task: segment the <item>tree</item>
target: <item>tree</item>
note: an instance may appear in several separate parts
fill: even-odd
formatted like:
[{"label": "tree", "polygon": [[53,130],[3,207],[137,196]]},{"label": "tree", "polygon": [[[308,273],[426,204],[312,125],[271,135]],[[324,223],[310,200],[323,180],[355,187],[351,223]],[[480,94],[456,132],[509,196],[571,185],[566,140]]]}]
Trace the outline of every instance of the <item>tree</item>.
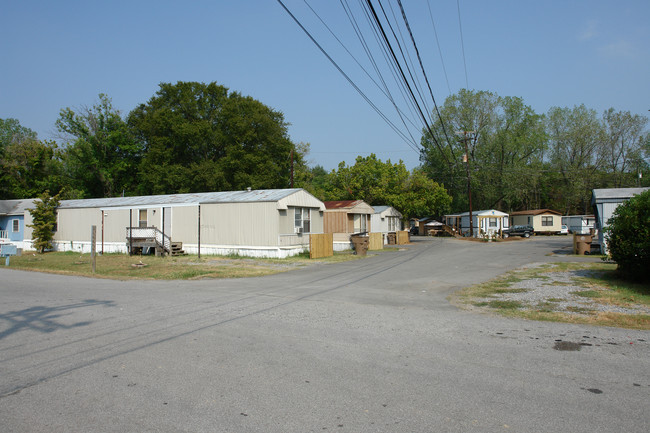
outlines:
[{"label": "tree", "polygon": [[324,188],[326,196],[320,198],[327,200],[361,199],[372,205],[391,205],[401,212],[406,219],[416,216],[442,215],[449,210],[452,199],[443,186],[430,179],[421,170],[414,170],[410,173],[402,161],[392,164],[390,160],[383,162],[372,154],[367,157],[357,156],[354,166],[347,166],[343,161],[339,165],[338,170],[331,172],[328,176],[328,181]]},{"label": "tree", "polygon": [[3,196],[13,198],[31,198],[39,196],[44,190],[60,190],[62,186],[59,177],[61,164],[57,152],[57,146],[56,142],[41,141],[30,137],[22,140],[14,140],[7,146],[3,155],[0,159],[0,167],[2,171],[2,180]]},{"label": "tree", "polygon": [[21,192],[15,191],[11,183],[15,173],[11,170],[14,166],[11,153],[12,153],[25,142],[32,142],[37,140],[37,134],[29,128],[21,126],[18,120],[10,118],[8,119],[0,119],[0,199],[19,198],[24,198]]},{"label": "tree", "polygon": [[139,171],[140,193],[151,194],[229,190],[252,188],[287,188],[290,183],[290,153],[294,150],[294,163],[299,162],[302,156],[288,137],[288,125],[284,120],[283,114],[268,107],[253,98],[243,96],[215,83],[179,82],[175,84],[162,83],[155,96],[132,111],[127,120],[137,139],[144,144],[144,155]]},{"label": "tree", "polygon": [[141,145],[135,140],[118,110],[114,109],[110,97],[100,93],[98,103],[91,107],[83,106],[75,111],[70,108],[62,109],[56,124],[58,130],[65,135],[66,144],[62,155],[65,173],[72,188],[78,190],[83,197],[113,197],[128,191],[132,194],[137,183],[137,168],[142,155]]},{"label": "tree", "polygon": [[580,105],[571,109],[554,107],[549,112],[547,118],[547,129],[551,147],[550,158],[553,170],[558,171],[562,189],[561,202],[555,203],[554,207],[568,215],[574,213],[584,214],[589,212],[590,204],[591,190],[598,186],[597,180],[603,160],[602,146],[605,140],[604,128],[597,118],[595,111]]},{"label": "tree", "polygon": [[618,270],[624,278],[642,281],[650,281],[648,270],[650,266],[650,191],[646,191],[619,205],[608,222],[608,227],[606,232],[607,244],[610,256],[618,264]]},{"label": "tree", "polygon": [[48,249],[52,249],[52,243],[57,219],[56,210],[59,204],[59,194],[52,197],[49,195],[49,191],[45,191],[38,199],[34,201],[35,208],[29,209],[33,223],[27,226],[33,228],[32,237],[34,248],[41,253]]},{"label": "tree", "polygon": [[638,115],[633,115],[628,111],[616,111],[611,108],[603,113],[603,123],[605,130],[605,142],[602,150],[604,168],[608,176],[608,186],[615,188],[637,186],[637,174],[647,167],[644,157],[650,147],[650,135],[645,130],[649,118]]},{"label": "tree", "polygon": [[448,97],[440,110],[443,123],[438,118],[433,127],[433,137],[428,130],[423,131],[421,160],[425,171],[431,178],[446,185],[453,198],[454,211],[465,211],[469,208],[467,186],[469,170],[474,208],[501,208],[507,210],[523,206],[535,200],[535,194],[529,191],[538,188],[540,180],[539,171],[531,173],[530,167],[540,168],[546,144],[543,116],[537,114],[518,97],[501,97],[493,92],[461,90],[458,94]]}]

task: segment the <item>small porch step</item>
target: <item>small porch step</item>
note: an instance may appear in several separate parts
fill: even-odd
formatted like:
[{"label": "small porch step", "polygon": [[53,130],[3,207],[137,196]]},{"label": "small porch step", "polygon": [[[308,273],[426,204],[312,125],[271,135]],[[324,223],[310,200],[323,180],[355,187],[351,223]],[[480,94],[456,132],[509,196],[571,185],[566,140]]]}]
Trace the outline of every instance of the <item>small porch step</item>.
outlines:
[{"label": "small porch step", "polygon": [[186,254],[182,248],[182,242],[172,242],[171,245],[171,255],[174,256],[186,255]]}]

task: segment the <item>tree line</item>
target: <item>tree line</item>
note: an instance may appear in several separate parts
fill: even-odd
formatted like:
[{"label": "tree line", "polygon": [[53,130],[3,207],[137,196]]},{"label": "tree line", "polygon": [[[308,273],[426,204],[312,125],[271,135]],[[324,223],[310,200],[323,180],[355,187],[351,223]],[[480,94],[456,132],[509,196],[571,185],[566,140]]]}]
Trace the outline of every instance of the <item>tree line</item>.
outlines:
[{"label": "tree line", "polygon": [[466,211],[468,207],[468,178],[475,210],[494,208],[505,211],[548,208],[567,214],[587,214],[592,212],[590,202],[592,189],[647,186],[650,182],[641,176],[648,173],[648,158],[650,154],[650,135],[647,130],[648,118],[625,111],[607,110],[599,117],[596,111],[581,105],[570,108],[552,107],[547,114],[538,114],[519,97],[501,97],[492,92],[463,90],[447,98],[442,106],[431,133],[424,130],[421,143],[423,148],[421,155],[422,169],[433,179],[444,184],[453,198],[453,211]]},{"label": "tree line", "polygon": [[332,172],[308,163],[309,143],[292,143],[283,114],[250,97],[242,95],[216,83],[179,82],[161,84],[153,97],[124,116],[112,106],[111,98],[101,93],[95,105],[62,109],[56,122],[57,140],[39,140],[37,134],[14,119],[0,119],[0,199],[40,197],[47,190],[63,199],[108,197],[233,190],[303,187],[322,200],[362,199],[372,205],[392,205],[407,217],[437,215],[468,210],[468,183],[472,192],[473,208],[495,208],[506,211],[549,207],[565,213],[590,213],[591,188],[648,185],[648,181],[637,176],[647,171],[650,142],[646,117],[609,109],[601,117],[583,105],[570,108],[552,108],[547,114],[537,114],[518,97],[500,97],[492,92],[463,90],[445,100],[431,130],[422,133],[421,166],[409,171],[402,162],[381,161],[374,155],[358,157],[352,166],[342,163]]}]

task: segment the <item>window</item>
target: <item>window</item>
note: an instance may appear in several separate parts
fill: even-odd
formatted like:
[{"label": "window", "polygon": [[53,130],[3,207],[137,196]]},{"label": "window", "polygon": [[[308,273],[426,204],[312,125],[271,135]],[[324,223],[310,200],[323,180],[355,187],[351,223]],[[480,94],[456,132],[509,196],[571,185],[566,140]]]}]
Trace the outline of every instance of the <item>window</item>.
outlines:
[{"label": "window", "polygon": [[489,218],[489,227],[492,228],[496,228],[497,226],[497,218]]},{"label": "window", "polygon": [[138,227],[147,227],[147,210],[145,209],[140,209],[139,212],[139,222]]},{"label": "window", "polygon": [[19,232],[20,229],[19,224],[19,220],[17,219],[13,219],[12,222],[12,232],[17,233],[15,232]]},{"label": "window", "polygon": [[542,226],[553,226],[553,217],[551,216],[542,216]]},{"label": "window", "polygon": [[301,231],[304,233],[310,233],[310,208],[294,208],[294,226],[297,232]]},{"label": "window", "polygon": [[367,215],[363,214],[353,214],[353,219],[354,223],[353,228],[355,233],[367,232]]}]

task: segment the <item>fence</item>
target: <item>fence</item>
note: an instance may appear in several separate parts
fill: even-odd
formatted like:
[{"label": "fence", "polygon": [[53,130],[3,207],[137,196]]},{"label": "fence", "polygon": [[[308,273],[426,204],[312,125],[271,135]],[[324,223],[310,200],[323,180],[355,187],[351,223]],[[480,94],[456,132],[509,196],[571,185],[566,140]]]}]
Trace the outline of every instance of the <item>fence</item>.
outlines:
[{"label": "fence", "polygon": [[409,232],[407,231],[398,231],[397,234],[397,244],[400,245],[404,244],[408,244],[410,243],[409,236]]},{"label": "fence", "polygon": [[324,234],[310,234],[309,238],[310,246],[310,259],[325,257],[333,256],[333,233],[326,233]]},{"label": "fence", "polygon": [[379,250],[383,249],[383,233],[382,233],[376,232],[378,233],[370,233],[369,236],[369,245],[368,249],[371,250]]}]

